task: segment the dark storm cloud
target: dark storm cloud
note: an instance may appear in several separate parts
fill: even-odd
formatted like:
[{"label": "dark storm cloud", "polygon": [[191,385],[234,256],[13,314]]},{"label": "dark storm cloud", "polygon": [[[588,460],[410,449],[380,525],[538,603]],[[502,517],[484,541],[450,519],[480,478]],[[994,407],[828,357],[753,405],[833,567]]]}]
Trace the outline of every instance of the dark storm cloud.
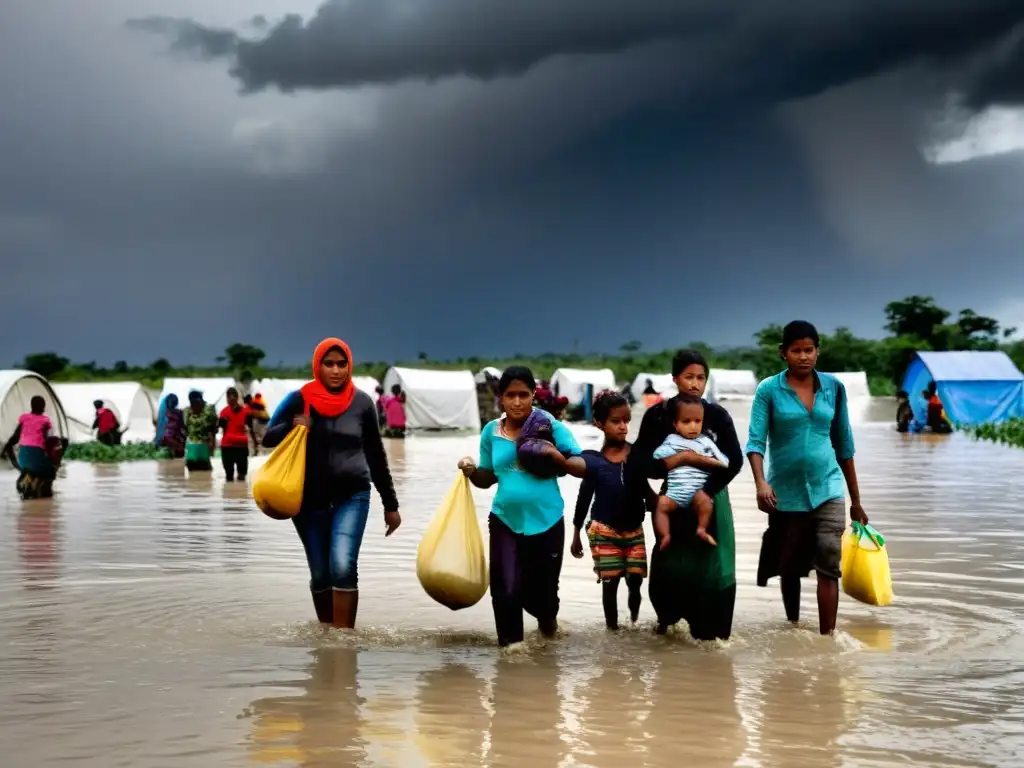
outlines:
[{"label": "dark storm cloud", "polygon": [[[151,18],[133,22],[134,26],[171,35],[175,47],[204,57],[230,57],[233,75],[251,92],[273,87],[289,92],[464,75],[481,79],[520,74],[556,55],[611,54],[661,40],[685,44],[677,50],[680,57],[691,56],[687,44],[714,40],[724,54],[724,66],[709,71],[707,90],[733,90],[772,101],[811,95],[828,88],[917,61],[942,65],[996,49],[1009,29],[1024,21],[1024,3],[1019,0],[436,0],[409,4],[406,0],[327,0],[309,21],[290,14],[257,39],[183,19]],[[990,91],[995,97],[1022,81],[1007,76],[1019,70],[1019,45],[1014,51],[1017,68],[996,67],[975,92],[976,100]]]},{"label": "dark storm cloud", "polygon": [[965,100],[968,106],[978,108],[991,105],[1014,106],[1024,103],[1024,26],[1019,26],[980,62],[965,90]]}]

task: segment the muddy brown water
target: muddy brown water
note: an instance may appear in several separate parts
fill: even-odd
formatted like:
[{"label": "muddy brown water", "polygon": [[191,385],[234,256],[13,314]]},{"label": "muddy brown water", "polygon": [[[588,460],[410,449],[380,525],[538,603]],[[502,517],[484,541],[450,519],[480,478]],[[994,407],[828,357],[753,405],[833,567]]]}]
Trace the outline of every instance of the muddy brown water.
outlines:
[{"label": "muddy brown water", "polygon": [[[733,641],[701,648],[682,632],[656,639],[646,602],[638,625],[612,636],[603,629],[598,590],[589,561],[567,558],[562,581],[562,636],[548,643],[533,635],[522,653],[504,658],[495,647],[489,601],[455,614],[429,601],[417,583],[414,565],[418,537],[453,479],[455,460],[476,450],[477,437],[416,437],[389,446],[405,524],[387,541],[376,497],[360,565],[362,598],[359,629],[355,635],[321,628],[312,620],[302,549],[289,524],[269,520],[254,509],[245,487],[224,484],[222,473],[186,479],[179,464],[67,465],[52,501],[23,504],[14,496],[14,474],[0,470],[0,739],[5,767],[61,765],[148,768],[203,766],[677,766],[681,761],[692,766],[1024,766],[1024,539],[1024,453],[963,438],[903,438],[891,431],[892,403],[871,403],[858,411],[858,456],[865,506],[889,542],[897,600],[891,608],[873,609],[842,598],[838,637],[816,636],[812,581],[804,588],[804,626],[788,627],[777,591],[754,586],[757,549],[763,525],[746,468],[732,486],[737,528],[739,588]],[[745,405],[729,405],[745,435]],[[475,492],[481,521],[491,494]],[[575,481],[563,481],[567,503],[575,501]]]}]

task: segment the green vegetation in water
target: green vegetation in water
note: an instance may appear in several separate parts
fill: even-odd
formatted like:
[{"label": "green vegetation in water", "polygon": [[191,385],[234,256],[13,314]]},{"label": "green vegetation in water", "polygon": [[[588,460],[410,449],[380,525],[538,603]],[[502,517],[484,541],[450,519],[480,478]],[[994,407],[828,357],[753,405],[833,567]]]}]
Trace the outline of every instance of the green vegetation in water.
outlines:
[{"label": "green vegetation in water", "polygon": [[163,447],[157,447],[151,442],[133,442],[112,446],[93,441],[88,443],[76,443],[69,445],[64,454],[64,461],[79,461],[95,463],[116,463],[133,461],[162,460],[172,458],[171,452]]},{"label": "green vegetation in water", "polygon": [[[988,350],[1003,349],[1019,367],[1024,367],[1024,340],[1013,340],[1016,328],[1002,328],[997,319],[976,314],[973,310],[963,309],[956,315],[937,305],[931,297],[911,296],[890,303],[884,308],[886,336],[880,339],[859,338],[844,326],[822,336],[818,369],[827,372],[863,371],[867,374],[871,393],[877,397],[894,395],[914,354],[919,351]],[[175,366],[164,357],[140,367],[122,360],[105,369],[94,362],[74,363],[52,351],[28,355],[18,367],[32,370],[55,382],[136,381],[160,391],[165,377],[232,377],[240,380],[270,378],[309,378],[309,365],[266,364],[266,352],[252,344],[234,343],[210,366]],[[519,354],[499,357],[475,356],[439,361],[422,351],[415,360],[356,364],[354,373],[382,380],[390,365],[448,370],[470,369],[475,372],[487,365],[502,369],[512,364],[528,365],[539,378],[549,378],[557,368],[612,368],[619,382],[632,382],[639,373],[669,373],[675,349],[646,352],[641,341],[626,341],[614,352]],[[713,347],[701,342],[679,343],[702,351],[712,368],[753,370],[760,379],[778,372],[782,367],[778,352],[783,325],[770,324],[753,335],[755,344],[736,347]],[[356,351],[357,360],[364,356]]]},{"label": "green vegetation in water", "polygon": [[1024,419],[1016,418],[994,424],[985,424],[961,427],[961,431],[975,439],[999,443],[1018,448],[1024,448]]}]

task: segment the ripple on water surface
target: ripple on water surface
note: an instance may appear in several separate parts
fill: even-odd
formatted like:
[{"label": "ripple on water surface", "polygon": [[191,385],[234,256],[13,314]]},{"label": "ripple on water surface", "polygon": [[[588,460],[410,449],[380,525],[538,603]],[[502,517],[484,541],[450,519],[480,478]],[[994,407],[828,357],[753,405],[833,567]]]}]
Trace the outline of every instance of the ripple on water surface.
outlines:
[{"label": "ripple on water surface", "polygon": [[[734,638],[727,643],[695,644],[682,629],[656,639],[645,602],[640,623],[613,635],[602,629],[600,595],[588,561],[564,561],[560,636],[549,642],[533,633],[515,653],[496,652],[488,600],[455,614],[432,603],[417,585],[414,564],[418,539],[451,482],[456,458],[476,451],[477,437],[414,437],[388,446],[405,522],[398,534],[385,540],[382,511],[375,498],[361,558],[360,630],[352,634],[322,628],[312,620],[303,553],[289,523],[270,521],[254,510],[245,485],[224,483],[222,473],[186,478],[179,463],[64,467],[56,500],[22,504],[13,496],[13,474],[0,471],[0,739],[21,746],[7,766],[37,766],[70,759],[87,766],[245,765],[490,766],[676,766],[680,753],[703,766],[947,766],[1024,764],[1024,658],[1020,619],[1024,589],[1024,525],[1017,512],[1024,490],[1020,452],[957,437],[909,440],[870,420],[873,405],[857,428],[860,481],[869,513],[888,538],[898,601],[888,609],[874,609],[843,599],[837,637],[817,637],[812,582],[805,582],[802,626],[785,623],[777,590],[752,587],[764,518],[755,508],[747,471],[732,486],[736,518],[739,586]],[[492,493],[475,491],[481,521]],[[565,478],[563,492],[571,505],[578,485]],[[731,406],[743,433],[743,406]]]}]

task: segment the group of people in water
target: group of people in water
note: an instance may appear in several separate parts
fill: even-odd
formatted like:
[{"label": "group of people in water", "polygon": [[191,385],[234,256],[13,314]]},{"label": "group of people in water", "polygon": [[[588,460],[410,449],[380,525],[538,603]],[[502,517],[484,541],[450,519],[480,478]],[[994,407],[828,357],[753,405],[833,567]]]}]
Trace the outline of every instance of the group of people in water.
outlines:
[{"label": "group of people in water", "polygon": [[[593,404],[594,422],[605,435],[601,450],[582,451],[569,428],[537,404],[538,383],[528,367],[510,366],[496,382],[500,412],[481,431],[479,457],[462,457],[457,466],[476,488],[498,487],[488,517],[491,600],[499,646],[511,646],[524,640],[524,612],[536,618],[541,634],[552,637],[558,629],[559,584],[566,538],[565,506],[557,476],[568,474],[582,479],[572,521],[571,556],[581,558],[586,534],[609,630],[619,628],[618,590],[626,581],[629,620],[638,621],[645,579],[659,634],[683,620],[698,641],[730,638],[736,593],[735,538],[729,487],[747,459],[755,480],[757,507],[767,515],[756,580],[761,587],[778,575],[787,619],[799,621],[801,579],[816,572],[819,631],[828,635],[836,629],[842,537],[848,518],[866,524],[854,460],[854,443],[843,383],[816,369],[820,339],[813,325],[798,320],[786,326],[778,350],[785,369],[760,383],[752,401],[748,442],[742,449],[730,414],[720,405],[703,400],[710,368],[698,350],[682,350],[673,357],[672,376],[679,394],[649,405],[634,443],[626,441],[633,409],[622,392],[599,392]],[[331,337],[318,344],[313,356],[313,380],[289,395],[269,418],[260,398],[242,399],[233,387],[220,414],[195,391],[182,411],[172,394],[160,405],[157,442],[184,459],[190,470],[208,470],[217,434],[222,430],[221,451],[228,479],[245,479],[250,445],[274,449],[297,424],[309,428],[302,508],[292,521],[306,554],[314,610],[320,622],[342,628],[354,628],[358,607],[358,557],[369,514],[371,486],[383,503],[385,536],[393,534],[403,522],[381,432],[404,435],[404,398],[400,390],[376,402],[354,385],[352,352],[345,342]],[[41,478],[60,462],[43,398],[35,398],[3,453],[19,445],[18,462],[25,474]],[[523,438],[539,424],[548,436],[526,461]],[[653,513],[655,540],[649,552],[642,520]],[[651,479],[662,481],[659,494],[652,491]],[[766,474],[764,458],[769,449],[773,458]]]},{"label": "group of people in water", "polygon": [[[696,640],[728,639],[731,635],[736,591],[735,536],[728,486],[739,473],[746,453],[756,484],[757,506],[768,515],[758,570],[758,584],[780,576],[787,619],[799,621],[801,578],[817,573],[819,632],[829,635],[836,628],[842,536],[849,517],[866,524],[854,461],[854,445],[844,386],[834,376],[816,371],[820,335],[810,323],[794,322],[785,327],[779,350],[785,369],[760,384],[753,399],[749,440],[742,449],[730,415],[722,406],[703,400],[710,369],[698,350],[682,350],[674,357],[672,375],[680,394],[647,408],[635,443],[626,441],[632,412],[626,397],[620,392],[599,392],[593,405],[594,420],[605,436],[600,451],[582,451],[568,427],[536,405],[538,383],[528,367],[510,366],[497,380],[500,414],[483,426],[478,457],[462,457],[457,466],[476,488],[497,487],[488,519],[491,600],[499,646],[511,646],[524,640],[524,613],[534,617],[543,636],[554,636],[558,630],[559,588],[566,534],[565,507],[557,477],[566,473],[582,479],[572,521],[571,555],[583,557],[583,534],[588,539],[609,630],[619,628],[618,590],[624,580],[630,621],[638,621],[645,579],[659,634],[683,620]],[[401,526],[398,500],[383,443],[375,403],[353,385],[351,350],[342,340],[322,341],[313,354],[313,381],[288,397],[272,418],[262,444],[274,448],[296,424],[309,427],[303,504],[293,523],[306,554],[314,609],[320,622],[342,628],[355,627],[358,604],[358,556],[369,513],[371,486],[382,499],[386,537]],[[535,434],[538,421],[547,426],[547,439],[526,462],[524,437]],[[655,540],[649,555],[642,522],[648,511],[654,515]],[[766,475],[763,457],[770,448],[773,460]],[[654,493],[650,480],[662,480],[660,493]]]},{"label": "group of people in water", "polygon": [[924,422],[917,420],[911,406],[908,393],[902,390],[897,393],[897,431],[901,433],[918,433],[927,430],[936,434],[950,434],[953,430],[953,426],[945,411],[944,405],[938,394],[936,382],[932,381],[921,393],[926,405],[926,416]]}]

